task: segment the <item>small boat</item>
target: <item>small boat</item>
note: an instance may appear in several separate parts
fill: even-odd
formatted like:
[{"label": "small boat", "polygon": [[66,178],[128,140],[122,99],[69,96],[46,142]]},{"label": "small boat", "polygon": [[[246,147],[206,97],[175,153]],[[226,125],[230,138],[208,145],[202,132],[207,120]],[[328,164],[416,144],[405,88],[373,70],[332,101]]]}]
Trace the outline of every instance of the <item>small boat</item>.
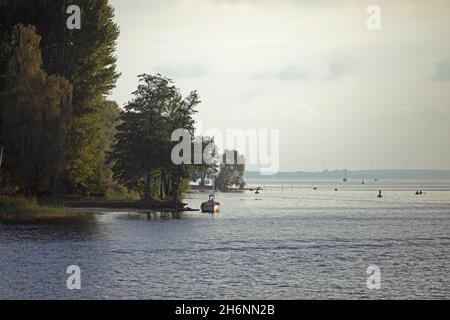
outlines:
[{"label": "small boat", "polygon": [[215,201],[215,180],[213,177],[212,182],[212,193],[209,197],[209,200],[201,204],[201,211],[204,213],[215,213],[220,212],[220,203]]},{"label": "small boat", "polygon": [[201,209],[203,213],[215,213],[220,212],[220,203],[216,201],[215,202],[215,197],[214,195],[210,195],[208,201],[202,203],[201,205]]}]

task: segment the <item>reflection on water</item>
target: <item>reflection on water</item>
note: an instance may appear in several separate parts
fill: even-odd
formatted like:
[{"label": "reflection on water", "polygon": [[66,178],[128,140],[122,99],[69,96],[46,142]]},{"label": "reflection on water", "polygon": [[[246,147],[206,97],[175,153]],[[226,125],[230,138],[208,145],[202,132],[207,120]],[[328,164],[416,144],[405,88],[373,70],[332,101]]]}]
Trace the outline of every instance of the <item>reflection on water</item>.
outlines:
[{"label": "reflection on water", "polygon": [[[102,212],[77,219],[16,223],[0,223],[0,298],[113,299],[133,298],[140,299],[172,298],[205,299],[234,299],[375,298],[450,298],[449,264],[450,234],[450,191],[441,183],[438,190],[432,190],[432,183],[425,197],[417,197],[411,192],[415,186],[396,180],[396,188],[389,189],[385,186],[360,187],[339,185],[339,192],[335,192],[332,183],[299,183],[291,190],[278,188],[276,181],[257,196],[250,192],[239,194],[218,194],[223,212],[214,216],[198,212],[170,213]],[[82,291],[70,291],[66,289],[66,268],[70,265],[79,265],[82,273]],[[366,270],[369,265],[379,265],[382,275],[382,290],[370,292],[366,286]],[[186,200],[193,209],[205,200],[205,194],[190,194]],[[383,189],[384,199],[376,199],[377,189]]]},{"label": "reflection on water", "polygon": [[95,213],[86,212],[84,213],[79,213],[70,215],[66,217],[50,218],[42,217],[44,218],[22,217],[16,217],[16,218],[12,215],[6,219],[0,218],[0,222],[5,225],[39,225],[56,226],[79,225],[91,225],[96,223]]},{"label": "reflection on water", "polygon": [[138,212],[140,213],[133,212],[129,212],[127,213],[120,213],[116,214],[116,217],[126,219],[148,220],[162,220],[179,219],[183,219],[189,217],[187,214],[179,212]]}]

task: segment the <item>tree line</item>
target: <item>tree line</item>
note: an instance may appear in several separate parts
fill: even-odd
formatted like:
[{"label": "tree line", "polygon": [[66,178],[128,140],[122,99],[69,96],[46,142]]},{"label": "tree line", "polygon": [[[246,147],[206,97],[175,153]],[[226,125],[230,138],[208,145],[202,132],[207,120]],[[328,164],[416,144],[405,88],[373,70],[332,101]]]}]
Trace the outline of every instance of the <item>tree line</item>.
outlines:
[{"label": "tree line", "polygon": [[[235,158],[235,164],[225,164],[226,151],[221,160],[218,156],[218,149],[212,137],[194,137],[195,123],[193,116],[197,113],[196,106],[201,103],[198,93],[194,90],[185,97],[180,93],[180,89],[175,86],[172,80],[158,74],[154,75],[143,74],[139,76],[140,82],[138,88],[133,94],[133,98],[126,106],[120,118],[121,123],[117,128],[116,142],[112,147],[108,155],[108,162],[112,164],[113,176],[115,180],[129,189],[138,192],[142,199],[148,200],[157,199],[171,199],[178,202],[183,192],[187,188],[190,181],[200,180],[200,185],[205,186],[207,180],[214,180],[218,189],[225,191],[232,186],[244,187],[243,175],[245,170],[242,159],[238,164],[237,157],[240,157],[236,151],[232,151]],[[187,163],[175,164],[171,158],[172,151],[179,142],[172,139],[172,133],[181,128],[189,132],[189,138],[188,145],[190,150],[185,150],[190,156]],[[194,155],[196,145],[200,146],[203,154],[208,156],[213,161],[195,164]],[[214,147],[208,149],[209,144]]]},{"label": "tree line", "polygon": [[[1,0],[0,8],[0,145],[4,146],[4,157],[1,171],[3,184],[7,183],[13,190],[22,191],[28,195],[79,193],[84,194],[100,193],[107,188],[106,179],[108,168],[104,166],[104,159],[110,143],[107,122],[119,112],[117,105],[105,99],[119,76],[116,67],[115,52],[119,29],[113,20],[114,12],[107,0],[85,0],[81,1],[55,0]],[[83,10],[83,25],[81,30],[70,30],[66,28],[67,6],[77,3]]]},{"label": "tree line", "polygon": [[[107,96],[114,87],[118,76],[115,52],[119,29],[113,20],[114,11],[107,0],[30,0],[26,1],[0,0],[0,147],[5,151],[0,166],[0,186],[2,192],[25,194],[27,196],[61,196],[72,194],[87,196],[104,196],[109,189],[122,187],[138,193],[142,199],[173,199],[178,201],[190,180],[200,179],[200,184],[205,184],[206,180],[215,179],[219,188],[226,190],[230,185],[243,186],[243,165],[227,165],[216,163],[208,165],[174,165],[169,157],[176,142],[170,140],[173,129],[184,128],[193,134],[195,109],[200,102],[199,94],[195,90],[184,98],[173,81],[160,75],[139,75],[140,83],[131,100],[122,110],[115,102],[107,100]],[[65,27],[66,9],[71,4],[79,5],[84,16],[81,30],[70,30]],[[200,138],[205,143],[211,142],[211,138]]]}]

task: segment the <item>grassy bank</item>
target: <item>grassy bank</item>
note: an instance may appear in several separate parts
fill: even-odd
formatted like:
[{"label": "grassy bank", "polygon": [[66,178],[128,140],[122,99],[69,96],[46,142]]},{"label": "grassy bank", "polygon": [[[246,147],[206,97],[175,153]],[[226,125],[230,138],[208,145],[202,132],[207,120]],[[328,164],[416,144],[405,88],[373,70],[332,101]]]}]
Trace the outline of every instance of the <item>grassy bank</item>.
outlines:
[{"label": "grassy bank", "polygon": [[60,199],[46,200],[39,200],[20,197],[14,197],[0,196],[0,221],[6,222],[9,221],[38,221],[72,218],[81,218],[89,216],[86,210],[78,210],[81,209],[93,209],[88,212],[95,212],[95,209],[133,209],[142,210],[179,212],[186,211],[196,211],[186,207],[185,203],[176,203],[172,201],[141,201],[113,200],[64,200]]},{"label": "grassy bank", "polygon": [[41,204],[35,199],[30,199],[22,197],[14,197],[0,196],[0,219],[14,219],[21,218],[19,219],[34,218],[62,218],[72,216],[72,213],[63,206],[50,204]]}]

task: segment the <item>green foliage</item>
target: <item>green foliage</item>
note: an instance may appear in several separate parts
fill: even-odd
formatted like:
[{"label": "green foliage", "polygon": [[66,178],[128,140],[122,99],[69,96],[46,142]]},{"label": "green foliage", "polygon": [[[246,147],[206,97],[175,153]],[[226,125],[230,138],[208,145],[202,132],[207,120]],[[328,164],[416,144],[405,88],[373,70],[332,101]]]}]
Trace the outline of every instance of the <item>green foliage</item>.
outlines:
[{"label": "green foliage", "polygon": [[215,182],[215,186],[221,191],[227,191],[229,188],[234,186],[243,189],[245,186],[245,182],[243,178],[245,171],[245,161],[243,156],[239,154],[236,150],[230,151],[226,149],[222,157],[222,162],[220,166],[220,172]]},{"label": "green foliage", "polygon": [[119,119],[122,111],[115,102],[104,100],[104,108],[101,119],[102,134],[99,146],[97,152],[99,155],[97,158],[97,163],[94,169],[94,173],[89,177],[84,193],[90,196],[103,197],[107,196],[113,192],[122,189],[112,180],[112,165],[108,163],[104,160],[108,151],[110,150],[115,138],[114,138],[117,132],[116,126],[120,123]]},{"label": "green foliage", "polygon": [[29,196],[53,191],[57,186],[57,180],[63,168],[65,157],[65,140],[67,129],[71,119],[71,107],[72,87],[68,81],[60,76],[48,76],[41,68],[42,62],[39,47],[40,39],[34,27],[30,26],[17,25],[12,30],[6,56],[9,56],[7,68],[4,74],[5,78],[3,89],[0,93],[1,109],[1,115],[0,140],[4,149],[3,168],[8,172],[13,182]]},{"label": "green foliage", "polygon": [[[188,182],[192,175],[199,178],[203,184],[217,174],[217,165],[174,165],[171,160],[171,151],[177,143],[170,140],[173,130],[180,128],[189,130],[193,137],[195,107],[200,103],[199,96],[195,91],[184,97],[170,79],[157,75],[140,75],[140,83],[132,99],[122,112],[115,103],[105,99],[118,78],[115,51],[119,30],[113,19],[115,13],[107,0],[0,0],[0,146],[5,147],[5,155],[0,177],[12,193],[21,192],[29,196],[60,193],[79,193],[92,197],[135,197],[137,192],[144,199],[173,199],[178,202],[180,196],[188,187]],[[226,188],[230,185],[242,185],[241,167],[224,167],[219,180]],[[71,5],[78,5],[81,9],[81,30],[70,30],[65,26],[68,15],[65,10]],[[203,144],[208,144],[212,140],[204,139]],[[104,157],[109,154],[107,163]]]},{"label": "green foliage", "polygon": [[183,185],[183,180],[189,177],[191,168],[187,165],[174,165],[171,160],[171,151],[176,143],[171,141],[172,132],[179,128],[184,128],[193,134],[194,128],[194,121],[192,117],[196,113],[195,108],[200,102],[197,92],[191,92],[187,97],[183,98],[178,88],[174,86],[172,80],[159,75],[154,76],[144,74],[139,76],[140,82],[137,90],[133,93],[134,99],[125,106],[125,111],[121,117],[122,124],[118,128],[118,132],[116,136],[117,142],[114,146],[109,158],[113,165],[114,178],[126,187],[139,193],[143,199],[150,199],[171,197],[177,201]]},{"label": "green foliage", "polygon": [[191,177],[191,181],[199,181],[199,186],[203,187],[206,185],[206,181],[209,180],[215,179],[218,172],[218,167],[216,162],[217,154],[217,148],[212,137],[198,137],[195,142],[202,146],[202,155],[205,156],[205,152],[210,159],[213,159],[214,163],[204,161],[200,164],[193,164],[193,171]]},{"label": "green foliage", "polygon": [[67,211],[63,206],[53,205],[45,205],[39,204],[35,198],[14,197],[10,197],[0,196],[0,218],[4,217],[7,215],[37,214],[52,214],[63,213]]},{"label": "green foliage", "polygon": [[[115,52],[119,29],[113,20],[114,12],[107,0],[0,0],[0,48],[9,42],[6,36],[13,26],[19,23],[33,25],[37,27],[37,33],[42,36],[41,48],[43,60],[43,68],[47,73],[60,75],[67,79],[73,86],[73,119],[69,125],[68,131],[66,136],[67,144],[66,160],[64,165],[66,186],[70,191],[86,192],[93,176],[97,174],[98,165],[103,161],[104,152],[100,152],[103,136],[102,120],[105,97],[114,86],[119,75],[116,71],[116,59]],[[81,30],[69,30],[66,26],[66,21],[69,15],[65,12],[70,5],[78,5],[81,9]],[[6,68],[4,58],[0,60],[0,75]],[[0,77],[0,92],[4,83]]]}]

